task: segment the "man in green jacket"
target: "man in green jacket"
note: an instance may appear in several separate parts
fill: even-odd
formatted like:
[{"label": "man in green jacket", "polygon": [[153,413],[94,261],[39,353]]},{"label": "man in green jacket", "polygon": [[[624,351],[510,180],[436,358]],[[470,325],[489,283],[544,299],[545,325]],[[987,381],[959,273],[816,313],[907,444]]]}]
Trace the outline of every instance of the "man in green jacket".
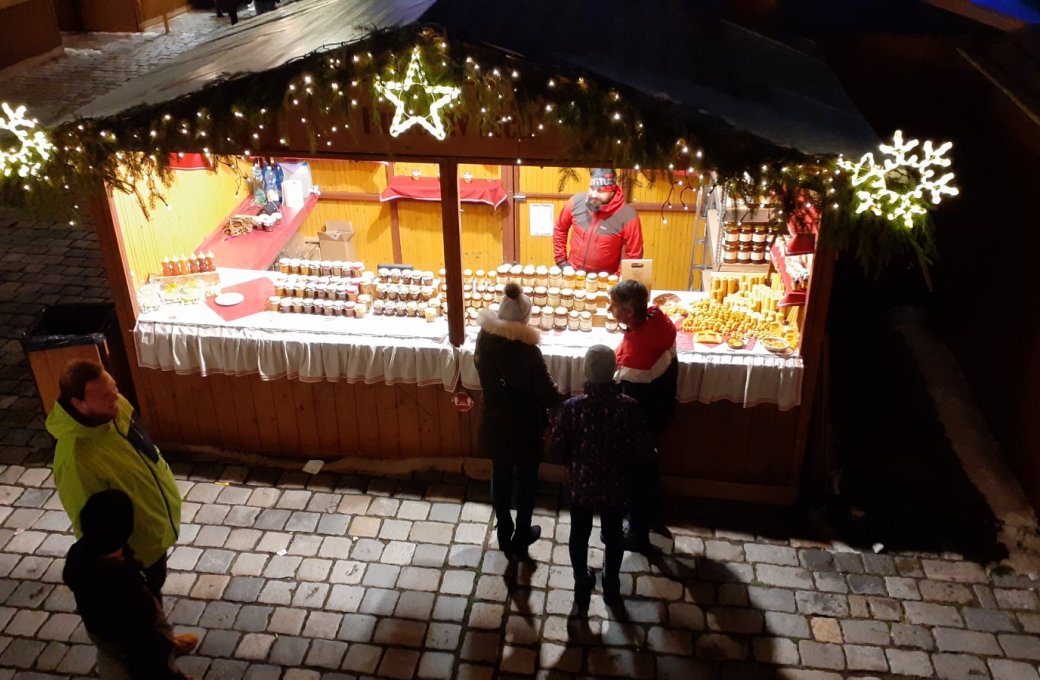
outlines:
[{"label": "man in green jacket", "polygon": [[[67,365],[59,381],[59,397],[46,421],[47,431],[57,439],[53,469],[59,497],[71,521],[77,539],[82,537],[80,514],[89,497],[103,489],[120,489],[128,495],[134,505],[134,527],[129,542],[135,558],[144,565],[147,584],[158,600],[162,601],[161,589],[166,579],[167,551],[176,543],[180,528],[181,498],[171,471],[129,403],[120,393],[112,376],[97,362],[73,361]],[[185,653],[198,641],[195,635],[180,635],[176,641],[176,653]]]}]

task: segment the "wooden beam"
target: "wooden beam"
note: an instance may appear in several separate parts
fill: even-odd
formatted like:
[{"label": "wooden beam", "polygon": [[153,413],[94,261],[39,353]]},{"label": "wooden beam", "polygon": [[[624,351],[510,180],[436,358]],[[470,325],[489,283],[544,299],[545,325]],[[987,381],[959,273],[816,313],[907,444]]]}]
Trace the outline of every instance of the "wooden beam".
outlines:
[{"label": "wooden beam", "polygon": [[462,291],[462,255],[458,177],[458,163],[456,159],[451,158],[439,161],[442,217],[443,243],[447,285],[449,340],[453,346],[461,346],[465,337],[465,324]]},{"label": "wooden beam", "polygon": [[[574,194],[570,193],[535,192],[528,192],[524,194],[527,200],[567,200]],[[662,211],[672,213],[691,213],[695,212],[697,203],[696,197],[693,202],[687,202],[688,209],[684,209],[678,200],[673,201],[672,207],[664,206]],[[647,202],[630,202],[629,204],[638,211],[661,212],[663,203]]]},{"label": "wooden beam", "polygon": [[[390,201],[390,207],[389,205],[392,245],[394,260],[397,263],[403,263],[403,252],[401,240],[398,205],[396,201]],[[395,166],[393,162],[385,164],[387,181],[388,187],[395,172]]]},{"label": "wooden beam", "polygon": [[502,256],[503,262],[515,262],[518,253],[517,212],[513,197],[518,185],[514,166],[500,165],[502,186],[508,197],[503,212],[501,220],[502,224]]}]

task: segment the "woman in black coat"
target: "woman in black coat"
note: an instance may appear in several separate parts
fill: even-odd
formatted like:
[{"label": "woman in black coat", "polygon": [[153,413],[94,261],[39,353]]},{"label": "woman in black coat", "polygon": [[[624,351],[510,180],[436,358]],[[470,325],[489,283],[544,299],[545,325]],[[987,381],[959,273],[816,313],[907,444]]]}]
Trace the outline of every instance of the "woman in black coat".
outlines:
[{"label": "woman in black coat", "polygon": [[[544,445],[544,431],[549,423],[547,411],[559,404],[560,396],[537,345],[540,338],[539,331],[528,325],[531,303],[517,284],[508,284],[497,317],[487,309],[478,319],[481,329],[476,342],[475,361],[483,393],[483,407],[479,440],[481,451],[493,460],[492,497],[496,516],[499,547],[508,554],[524,551],[540,537],[541,527],[531,525],[540,462]],[[511,499],[515,483],[517,518],[515,524],[511,515]]]}]

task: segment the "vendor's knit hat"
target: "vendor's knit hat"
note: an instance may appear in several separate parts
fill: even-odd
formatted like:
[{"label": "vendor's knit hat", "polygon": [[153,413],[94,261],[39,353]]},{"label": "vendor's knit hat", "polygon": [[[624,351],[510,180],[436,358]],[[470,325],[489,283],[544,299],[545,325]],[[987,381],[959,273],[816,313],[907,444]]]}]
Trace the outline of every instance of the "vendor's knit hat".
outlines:
[{"label": "vendor's knit hat", "polygon": [[508,283],[505,288],[505,295],[500,303],[498,314],[499,319],[504,321],[521,322],[526,322],[529,316],[532,305],[530,298],[523,294],[521,287],[515,283]]},{"label": "vendor's knit hat", "polygon": [[605,345],[594,345],[588,349],[585,356],[584,367],[586,380],[591,383],[612,383],[616,369],[616,360],[614,350]]},{"label": "vendor's knit hat", "polygon": [[132,533],[134,524],[134,515],[133,504],[125,492],[117,489],[108,489],[91,495],[82,509],[80,516],[80,523],[83,535],[82,539],[97,555],[108,555],[118,550],[126,545]]},{"label": "vendor's knit hat", "polygon": [[600,189],[611,189],[617,187],[617,175],[615,170],[611,168],[596,168],[591,171],[591,176],[590,187]]}]

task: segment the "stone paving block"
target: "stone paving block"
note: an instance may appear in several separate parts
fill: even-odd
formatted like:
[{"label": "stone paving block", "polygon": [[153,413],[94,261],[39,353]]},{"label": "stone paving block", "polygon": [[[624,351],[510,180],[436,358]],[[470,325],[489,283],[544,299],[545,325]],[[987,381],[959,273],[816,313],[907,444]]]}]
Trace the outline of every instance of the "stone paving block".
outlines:
[{"label": "stone paving block", "polygon": [[293,537],[291,542],[286,552],[290,555],[297,555],[305,557],[311,557],[316,556],[321,547],[323,540],[320,536],[304,533],[296,533]]},{"label": "stone paving block", "polygon": [[347,643],[333,640],[323,640],[312,640],[305,662],[306,665],[329,669],[338,669],[348,648]]},{"label": "stone paving block", "polygon": [[5,629],[5,634],[19,637],[33,637],[46,621],[49,615],[44,611],[19,609]]},{"label": "stone paving block", "polygon": [[338,560],[334,562],[329,578],[330,583],[351,584],[356,584],[360,583],[364,575],[366,564],[352,560]]},{"label": "stone paving block", "polygon": [[35,666],[39,671],[51,671],[56,670],[61,660],[68,651],[69,647],[63,643],[53,642],[49,642],[37,658]]},{"label": "stone paving block", "polygon": [[972,590],[961,583],[926,580],[917,582],[923,599],[930,602],[957,604],[968,604],[975,602],[975,596]]},{"label": "stone paving block", "polygon": [[885,622],[864,620],[843,620],[841,624],[842,633],[845,640],[850,643],[885,646],[889,644],[890,638],[889,626]]},{"label": "stone paving block", "polygon": [[296,586],[295,582],[285,581],[267,581],[258,598],[259,602],[276,605],[289,605],[292,600],[292,596]]},{"label": "stone paving block", "polygon": [[232,656],[241,638],[241,633],[235,631],[225,630],[210,630],[206,632],[198,649],[198,653],[208,656],[220,658],[227,658]]},{"label": "stone paving block", "polygon": [[230,530],[228,537],[224,545],[227,549],[239,552],[246,551],[251,551],[257,544],[262,536],[262,532],[258,530],[250,528],[236,528]]},{"label": "stone paving block", "polygon": [[1040,609],[1040,600],[1035,593],[1031,590],[996,588],[993,591],[997,604],[1001,609],[1016,610],[1029,610],[1034,611]]},{"label": "stone paving block", "polygon": [[417,677],[422,678],[427,678],[435,680],[447,680],[454,677],[454,656],[443,652],[424,652],[421,657],[417,671]]},{"label": "stone paving block", "polygon": [[1040,661],[1040,640],[1037,636],[1006,634],[999,634],[998,638],[1000,645],[1004,650],[1006,656],[1016,659],[1026,659],[1036,661]]},{"label": "stone paving block", "polygon": [[935,643],[928,628],[918,625],[894,623],[891,628],[891,635],[893,644],[897,646],[906,647],[912,647],[929,651],[935,649]]},{"label": "stone paving block", "polygon": [[861,555],[857,553],[840,552],[834,555],[833,560],[835,570],[844,574],[865,573],[865,569]]},{"label": "stone paving block", "polygon": [[425,621],[429,620],[434,606],[435,596],[433,593],[413,591],[407,591],[400,594],[394,616],[399,618]]},{"label": "stone paving block", "polygon": [[756,543],[746,543],[744,546],[745,555],[748,562],[761,562],[779,565],[794,566],[798,566],[799,564],[797,551],[793,548],[782,546],[765,545]]},{"label": "stone paving block", "polygon": [[95,666],[97,653],[96,648],[92,645],[76,644],[71,646],[61,660],[56,670],[60,673],[65,673],[79,675],[84,675],[89,673]]},{"label": "stone paving block", "polygon": [[852,593],[867,595],[875,595],[888,596],[884,580],[880,577],[867,574],[849,574],[846,580]]},{"label": "stone paving block", "polygon": [[344,612],[356,612],[360,605],[365,594],[365,589],[358,586],[338,584],[332,587],[325,605],[325,609]]},{"label": "stone paving block", "polygon": [[973,654],[1000,655],[1001,650],[995,638],[991,633],[987,633],[950,628],[936,627],[932,631],[938,650],[946,652],[964,652]]},{"label": "stone paving block", "polygon": [[392,614],[396,607],[399,596],[399,593],[393,590],[376,588],[368,588],[359,607],[359,612],[381,616],[388,616]]},{"label": "stone paving block", "polygon": [[398,645],[408,647],[421,647],[426,634],[426,624],[418,621],[390,618],[379,620],[374,633],[373,641],[379,644],[388,645]]},{"label": "stone paving block", "polygon": [[31,668],[36,662],[36,660],[45,648],[47,643],[41,641],[31,640],[19,640],[17,644],[9,644],[0,655],[0,667],[17,668]]},{"label": "stone paving block", "polygon": [[1040,679],[1040,675],[1037,670],[1033,665],[1022,662],[1003,659],[989,659],[987,661],[991,674],[993,680],[1036,680]]},{"label": "stone paving block", "polygon": [[706,622],[709,630],[731,633],[748,634],[760,633],[763,629],[764,621],[762,613],[752,609],[730,608],[712,608],[706,611]]},{"label": "stone paving block", "polygon": [[233,625],[234,629],[244,632],[262,632],[267,630],[273,607],[256,605],[244,605],[240,609]]},{"label": "stone paving block", "polygon": [[849,588],[844,576],[836,572],[816,572],[813,576],[817,589],[823,592],[842,593],[849,593]]},{"label": "stone paving block", "polygon": [[697,657],[715,661],[728,660],[736,660],[748,658],[749,654],[748,644],[743,640],[722,634],[709,633],[699,636],[695,641],[695,646]]},{"label": "stone paving block", "polygon": [[284,607],[275,607],[272,612],[266,630],[271,633],[282,635],[295,636],[299,635],[302,630],[308,611],[303,609]]},{"label": "stone paving block", "polygon": [[305,624],[303,633],[304,637],[310,638],[335,639],[337,636],[343,624],[343,614],[328,612],[314,611],[309,615]]},{"label": "stone paving block", "polygon": [[206,606],[204,611],[199,621],[199,625],[205,628],[214,629],[231,629],[234,622],[242,605],[226,602],[209,602]]},{"label": "stone paving block", "polygon": [[419,651],[391,648],[386,650],[378,669],[378,675],[383,677],[404,679],[413,678],[419,659]]},{"label": "stone paving block", "polygon": [[642,597],[675,601],[682,599],[683,587],[682,583],[667,578],[652,576],[641,576],[636,579],[636,594]]},{"label": "stone paving block", "polygon": [[789,567],[766,564],[759,564],[754,568],[758,579],[762,584],[790,588],[810,589],[814,588],[812,573],[800,567]]},{"label": "stone paving block", "polygon": [[223,547],[231,531],[229,527],[223,526],[203,526],[199,530],[192,543],[198,546],[207,547]]},{"label": "stone paving block", "polygon": [[269,509],[264,510],[259,513],[252,525],[255,529],[267,531],[281,531],[284,527],[291,515],[291,511],[280,509]]},{"label": "stone paving block", "polygon": [[454,623],[433,622],[429,624],[424,646],[431,649],[450,650],[454,650],[458,648],[462,627]]},{"label": "stone paving block", "polygon": [[652,655],[622,648],[594,648],[589,651],[587,663],[589,672],[595,676],[602,676],[625,677],[641,679],[652,678],[654,674],[654,661]]},{"label": "stone paving block", "polygon": [[408,500],[402,502],[396,515],[398,519],[413,521],[417,521],[426,520],[429,515],[431,504],[425,501],[420,501]]},{"label": "stone paving block", "polygon": [[752,642],[753,658],[764,663],[780,665],[797,665],[800,659],[797,644],[790,640],[782,638],[755,638]]},{"label": "stone paving block", "polygon": [[950,561],[930,559],[922,559],[921,564],[924,572],[929,579],[944,581],[954,581],[964,583],[987,583],[989,579],[982,567],[975,563],[964,561]]},{"label": "stone paving block", "polygon": [[775,612],[765,612],[764,617],[764,622],[765,630],[781,637],[798,638],[807,638],[811,637],[808,621],[805,616],[799,615]]},{"label": "stone paving block", "polygon": [[375,672],[378,667],[383,651],[382,647],[362,644],[350,644],[342,663],[342,668],[345,670],[365,674],[371,674]]},{"label": "stone paving block", "polygon": [[883,648],[877,647],[857,645],[846,645],[844,649],[846,658],[847,669],[851,671],[870,671],[887,672],[888,664]]},{"label": "stone paving block", "polygon": [[267,562],[270,556],[260,553],[240,553],[230,568],[230,574],[237,576],[258,576],[262,574]]},{"label": "stone paving block", "polygon": [[466,632],[460,652],[460,658],[470,661],[494,662],[498,656],[501,642],[501,638],[498,633],[478,632]]},{"label": "stone paving block", "polygon": [[339,536],[330,536],[323,539],[317,555],[325,559],[342,560],[349,556],[349,552],[353,546],[353,541],[349,537]]},{"label": "stone paving block", "polygon": [[712,540],[704,541],[704,555],[709,559],[716,562],[745,562],[744,546],[727,541]]},{"label": "stone paving block", "polygon": [[809,620],[814,640],[821,642],[840,644],[844,642],[839,622],[837,619],[826,617],[813,617]]},{"label": "stone paving block", "polygon": [[793,591],[780,588],[768,588],[756,586],[747,586],[748,602],[757,609],[771,611],[787,612],[792,613],[797,610],[795,598]]},{"label": "stone paving block", "polygon": [[302,581],[325,581],[333,564],[333,560],[314,558],[303,559],[296,573],[297,578]]},{"label": "stone paving block", "polygon": [[951,606],[922,602],[906,602],[904,606],[907,618],[911,623],[934,626],[963,627],[963,621],[957,609]]},{"label": "stone paving block", "polygon": [[820,668],[834,670],[843,670],[845,666],[845,660],[844,651],[841,645],[823,643],[806,640],[801,640],[798,644],[802,664],[813,668]]},{"label": "stone paving block", "polygon": [[[876,619],[891,621],[900,621],[905,618],[901,603],[897,600],[891,598],[872,596],[867,596],[866,599],[869,606],[869,615]],[[854,596],[850,596],[850,610],[853,600]],[[864,612],[863,616],[868,615]]]},{"label": "stone paving block", "polygon": [[970,607],[963,607],[961,613],[968,629],[987,632],[1017,632],[1021,627],[1014,615],[1009,613],[990,609],[982,609]]},{"label": "stone paving block", "polygon": [[808,591],[796,591],[795,596],[798,612],[809,614],[815,614],[840,618],[844,618],[849,616],[848,598],[838,594],[831,594]]},{"label": "stone paving block", "polygon": [[273,553],[283,555],[288,548],[293,538],[292,534],[276,531],[267,531],[263,535],[255,548],[256,552],[267,553]]},{"label": "stone paving block", "polygon": [[228,572],[232,562],[237,556],[235,552],[228,550],[209,549],[204,551],[195,568],[200,573],[223,574]]},{"label": "stone paving block", "polygon": [[348,613],[342,616],[342,621],[338,635],[338,639],[350,642],[366,643],[371,641],[377,620],[374,616]]},{"label": "stone paving block", "polygon": [[442,595],[437,597],[433,613],[433,619],[438,620],[456,621],[461,621],[465,615],[468,602],[466,598],[445,596]]},{"label": "stone paving block", "polygon": [[269,652],[277,636],[255,633],[249,633],[244,635],[235,652],[235,658],[259,661],[266,659]]},{"label": "stone paving block", "polygon": [[287,636],[279,636],[273,644],[269,656],[269,661],[280,666],[296,666],[302,663],[310,644],[310,640],[306,638]]},{"label": "stone paving block", "polygon": [[977,657],[964,654],[953,654],[941,653],[932,655],[932,661],[937,676],[944,679],[955,680],[973,680],[988,679],[990,676],[985,662]]},{"label": "stone paving block", "polygon": [[170,554],[167,564],[169,569],[176,570],[188,571],[193,569],[204,551],[200,549],[186,546],[176,546]]},{"label": "stone paving block", "polygon": [[65,613],[51,614],[44,624],[38,630],[36,636],[42,640],[49,640],[66,642],[70,639],[74,630],[79,624],[81,619],[78,615]]},{"label": "stone paving block", "polygon": [[434,544],[447,545],[451,543],[452,537],[454,530],[454,525],[442,522],[424,521],[414,522],[408,539],[416,542],[421,541]]},{"label": "stone paving block", "polygon": [[448,553],[448,548],[442,545],[422,544],[418,544],[415,551],[412,561],[413,566],[440,568],[444,563]]},{"label": "stone paving block", "polygon": [[921,594],[915,579],[893,576],[889,576],[885,578],[885,586],[888,594],[894,598],[902,600],[921,600]]},{"label": "stone paving block", "polygon": [[251,664],[247,669],[244,676],[244,680],[279,680],[282,673],[282,669],[276,666],[264,664]]},{"label": "stone paving block", "polygon": [[369,587],[386,588],[393,588],[400,577],[402,568],[394,565],[380,564],[371,564],[367,568],[361,583],[365,586]]},{"label": "stone paving block", "polygon": [[930,677],[933,673],[933,668],[928,654],[920,651],[914,651],[894,649],[887,649],[886,654],[891,672],[916,677]]},{"label": "stone paving block", "polygon": [[347,528],[350,522],[350,517],[345,515],[336,514],[322,513],[319,518],[316,529],[317,533],[325,535],[336,536],[344,536],[347,532]]},{"label": "stone paving block", "polygon": [[268,562],[263,573],[264,577],[268,579],[281,579],[294,577],[298,568],[302,562],[302,557],[285,555],[273,555]]},{"label": "stone paving block", "polygon": [[394,519],[384,519],[379,530],[378,537],[385,540],[396,541],[406,541],[409,537],[413,522]]},{"label": "stone paving block", "polygon": [[374,562],[379,560],[385,545],[380,541],[368,538],[363,538],[357,540],[351,554],[351,558],[355,561],[368,562]]},{"label": "stone paving block", "polygon": [[435,569],[409,566],[402,569],[397,585],[400,588],[415,590],[421,590],[434,592],[438,590],[442,573]]},{"label": "stone paving block", "polygon": [[888,555],[882,554],[864,553],[860,555],[864,566],[864,570],[869,574],[881,576],[894,576],[898,574],[894,558]]}]

